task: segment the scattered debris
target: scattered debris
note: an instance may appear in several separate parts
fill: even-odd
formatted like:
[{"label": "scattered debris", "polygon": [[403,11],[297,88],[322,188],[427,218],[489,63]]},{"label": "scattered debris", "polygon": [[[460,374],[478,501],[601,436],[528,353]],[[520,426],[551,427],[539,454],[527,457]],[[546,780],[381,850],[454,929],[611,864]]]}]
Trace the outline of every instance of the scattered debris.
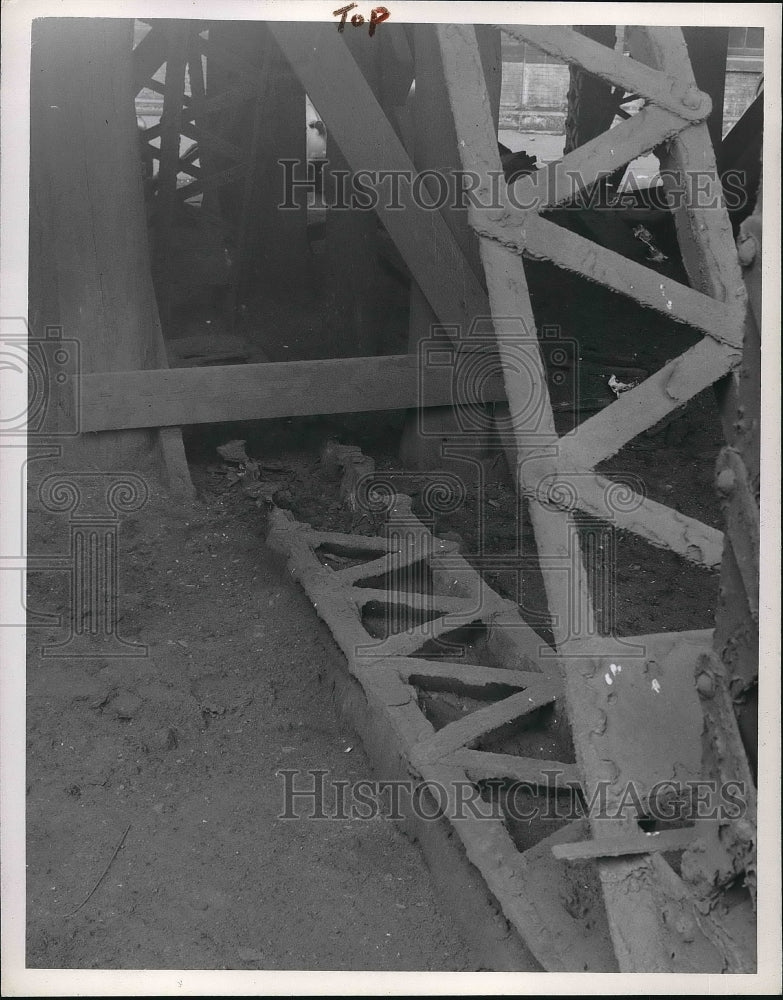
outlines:
[{"label": "scattered debris", "polygon": [[218,446],[216,450],[220,456],[230,463],[244,465],[250,460],[246,453],[245,448],[246,440],[232,440],[223,445]]},{"label": "scattered debris", "polygon": [[669,259],[654,245],[652,235],[647,228],[640,224],[634,228],[633,233],[634,237],[646,245],[648,249],[648,260],[655,263],[662,263]]},{"label": "scattered debris", "polygon": [[364,455],[358,446],[342,445],[330,439],[323,447],[321,455],[321,468],[331,476],[341,471],[342,477],[340,496],[347,509],[355,513],[371,514],[366,508],[362,510],[361,488],[360,483],[376,471],[374,459]]},{"label": "scattered debris", "polygon": [[621,382],[613,373],[609,378],[608,383],[609,388],[614,392],[615,396],[619,397],[623,393],[637,386],[641,380],[637,380],[630,382]]},{"label": "scattered debris", "polygon": [[63,915],[66,917],[70,917],[76,914],[89,900],[95,892],[107,874],[111,866],[124,843],[128,833],[131,828],[131,823],[129,823],[126,828],[112,854],[106,866],[88,894],[76,908]]}]

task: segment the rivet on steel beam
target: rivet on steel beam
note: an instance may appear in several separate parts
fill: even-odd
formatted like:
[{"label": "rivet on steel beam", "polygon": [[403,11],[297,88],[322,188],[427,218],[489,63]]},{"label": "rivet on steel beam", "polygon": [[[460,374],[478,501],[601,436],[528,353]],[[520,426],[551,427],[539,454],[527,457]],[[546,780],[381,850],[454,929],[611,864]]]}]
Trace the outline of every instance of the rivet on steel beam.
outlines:
[{"label": "rivet on steel beam", "polygon": [[[682,104],[686,107],[695,110],[699,109],[706,101],[710,103],[707,95],[701,91],[696,86],[691,85],[685,94],[682,98]],[[709,109],[706,109],[706,113],[709,113]]]},{"label": "rivet on steel beam", "polygon": [[699,695],[703,698],[708,699],[714,697],[715,689],[714,679],[710,673],[704,671],[699,674],[696,681],[696,685]]},{"label": "rivet on steel beam", "polygon": [[758,252],[758,243],[752,235],[748,235],[738,241],[737,246],[738,254],[741,265],[746,267],[752,264]]},{"label": "rivet on steel beam", "polygon": [[730,493],[735,488],[736,479],[734,471],[729,468],[724,468],[719,473],[716,480],[716,487],[719,492],[726,494]]}]

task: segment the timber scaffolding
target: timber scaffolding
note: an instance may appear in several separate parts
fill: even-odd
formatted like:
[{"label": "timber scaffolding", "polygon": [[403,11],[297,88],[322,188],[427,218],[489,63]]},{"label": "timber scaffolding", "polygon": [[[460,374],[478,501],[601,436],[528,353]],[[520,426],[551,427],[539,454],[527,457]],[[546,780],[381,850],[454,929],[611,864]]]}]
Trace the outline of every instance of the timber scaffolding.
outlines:
[{"label": "timber scaffolding", "polygon": [[[371,539],[317,532],[274,510],[270,538],[331,628],[364,695],[368,716],[391,731],[404,772],[454,788],[459,781],[516,780],[547,790],[546,772],[556,768],[585,800],[607,806],[520,850],[503,821],[461,821],[448,800],[437,825],[453,829],[522,951],[549,971],[746,972],[755,970],[755,781],[734,709],[758,685],[758,436],[760,205],[742,231],[744,281],[728,215],[719,203],[720,182],[709,132],[710,96],[698,88],[683,35],[677,28],[626,28],[630,58],[566,26],[381,26],[371,58],[333,24],[271,22],[264,26],[264,58],[251,60],[221,42],[221,31],[197,21],[157,24],[126,61],[125,84],[164,90],[164,116],[145,136],[148,157],[159,158],[152,245],[161,313],[165,313],[171,230],[178,202],[200,194],[202,210],[235,227],[234,303],[252,251],[247,215],[262,196],[268,165],[259,152],[268,113],[263,104],[282,65],[316,106],[348,170],[408,172],[435,166],[467,170],[481,180],[468,210],[425,211],[403,186],[399,210],[378,202],[378,216],[412,278],[410,355],[166,369],[157,315],[149,349],[119,363],[104,346],[78,380],[80,431],[125,434],[149,428],[158,436],[165,462],[181,469],[181,425],[324,413],[425,407],[448,439],[460,438],[460,407],[477,411],[494,402],[492,422],[532,521],[554,631],[548,647],[449,544],[440,541],[413,515],[406,497],[390,490],[384,533]],[[695,344],[562,437],[558,432],[528,289],[525,258],[544,259],[702,334]],[[508,196],[497,146],[500,29],[643,103],[641,111],[573,149],[561,161],[515,181],[515,199]],[[576,539],[581,511],[700,565],[721,568],[723,599],[715,631],[615,638],[598,634],[593,591]],[[574,176],[587,189],[655,148],[670,184],[696,170],[710,182],[709,208],[680,198],[673,212],[688,285],[543,218],[571,195]],[[716,387],[726,439],[717,486],[725,502],[727,535],[597,474],[596,466],[710,386]],[[627,807],[630,786],[646,811],[659,782],[700,777],[744,783],[743,815],[693,821],[684,828],[644,832],[640,810]],[[575,760],[543,760],[530,750],[487,749],[489,739],[517,724],[534,730],[549,706],[568,718]],[[467,627],[484,630],[491,665],[432,661],[422,647]],[[366,218],[335,222],[332,249],[349,275],[365,275]],[[428,689],[478,698],[485,705],[436,731],[419,708]],[[420,365],[416,347],[435,323],[454,344],[456,366],[447,374]],[[576,875],[588,870],[604,901],[599,917],[585,922],[572,898]],[[362,612],[370,601],[396,608],[396,630],[380,639],[364,628]],[[85,70],[71,68],[66,101],[97,100]],[[247,126],[244,149],[215,124],[229,111]],[[362,324],[362,281],[347,282],[345,312]],[[209,193],[231,185],[235,202],[227,220]],[[70,216],[46,201],[44,185],[41,208],[63,232]],[[415,76],[418,119],[400,109]],[[464,337],[490,316],[492,340]],[[181,152],[182,137],[199,142],[199,164]],[[286,224],[294,241],[302,235],[304,208]],[[210,66],[225,74],[221,91],[209,94]],[[412,464],[427,465],[410,434],[406,449]],[[128,193],[144,212],[140,184],[128,177]],[[57,80],[53,69],[41,82],[43,105]],[[68,264],[57,258],[61,297]],[[107,44],[102,51],[116,61],[122,47]],[[294,152],[284,143],[272,151],[275,159]],[[165,84],[154,80],[165,63]]]}]

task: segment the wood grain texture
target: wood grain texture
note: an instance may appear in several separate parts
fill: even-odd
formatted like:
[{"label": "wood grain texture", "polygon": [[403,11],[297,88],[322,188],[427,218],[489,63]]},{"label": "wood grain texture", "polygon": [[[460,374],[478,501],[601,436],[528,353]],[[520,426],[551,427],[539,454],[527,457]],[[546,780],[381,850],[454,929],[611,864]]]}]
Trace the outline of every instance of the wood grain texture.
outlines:
[{"label": "wood grain texture", "polygon": [[[344,42],[331,24],[270,22],[270,30],[288,58],[346,160],[354,171],[400,171],[412,180],[416,173],[415,167]],[[488,315],[487,299],[479,281],[439,212],[425,210],[418,205],[408,184],[400,184],[400,209],[389,208],[388,184],[384,182],[380,187],[377,212],[441,323],[457,323],[467,330],[475,317]]]},{"label": "wood grain texture", "polygon": [[[208,423],[347,412],[359,412],[417,407],[422,401],[417,357],[408,355],[361,358],[100,373],[84,375],[80,380],[82,429],[86,431]],[[423,392],[427,405],[448,405],[461,402],[452,386],[450,370],[434,371]],[[482,385],[481,399],[488,402],[505,400],[500,375]]]}]

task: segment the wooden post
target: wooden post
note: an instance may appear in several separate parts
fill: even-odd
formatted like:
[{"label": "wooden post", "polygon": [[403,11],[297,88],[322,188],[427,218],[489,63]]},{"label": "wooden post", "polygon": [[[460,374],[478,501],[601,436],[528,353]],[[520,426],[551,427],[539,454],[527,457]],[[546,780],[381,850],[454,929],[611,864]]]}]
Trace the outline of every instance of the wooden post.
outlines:
[{"label": "wooden post", "polygon": [[160,164],[157,182],[156,209],[154,215],[154,249],[153,268],[159,309],[163,326],[169,332],[171,317],[171,302],[170,291],[173,275],[171,246],[177,199],[177,179],[179,170],[184,86],[190,21],[170,20],[167,25],[168,42],[165,75],[165,89],[163,109],[160,124]]},{"label": "wooden post", "polygon": [[301,193],[293,199],[297,204],[297,210],[282,210],[278,207],[285,199],[283,170],[279,162],[283,158],[294,159],[306,165],[305,91],[265,24],[261,24],[261,58],[265,81],[263,92],[259,93],[254,132],[257,142],[257,156],[249,168],[255,171],[244,209],[250,219],[257,218],[257,237],[254,242],[251,227],[249,249],[258,248],[258,273],[261,284],[268,294],[293,302],[299,301],[307,280],[306,197]]},{"label": "wooden post", "polygon": [[[40,236],[50,247],[58,287],[59,318],[64,337],[78,340],[81,372],[129,371],[167,366],[151,276],[133,94],[131,20],[47,18],[36,21],[33,28],[31,163],[37,213],[44,230]],[[126,431],[83,435],[66,449],[67,464],[104,470],[160,472],[163,464],[173,491],[193,493],[178,427],[162,431]],[[39,321],[48,324],[50,320],[38,311]]]},{"label": "wooden post", "polygon": [[[246,175],[220,189],[222,214],[237,232],[232,300],[251,277],[258,281],[266,297],[295,301],[305,285],[307,256],[305,197],[300,196],[298,210],[281,210],[277,207],[284,201],[283,172],[279,162],[282,158],[297,159],[303,166],[306,161],[305,114],[304,90],[264,22],[213,22],[209,31],[207,79],[207,99],[250,83],[252,99],[242,100],[240,94],[217,132],[245,152]],[[214,156],[217,165],[233,166],[224,157]]]},{"label": "wooden post", "polygon": [[[413,30],[415,49],[415,92],[413,102],[414,140],[413,157],[417,170],[440,169],[444,174],[461,168],[452,114],[450,110],[435,25],[416,25]],[[409,413],[401,440],[400,458],[409,467],[429,470],[449,467],[450,463],[443,451],[462,437],[462,429],[452,407],[434,407]],[[501,81],[500,36],[497,30],[484,28],[477,33],[486,77],[493,120],[497,131]],[[421,342],[429,337],[437,318],[419,286],[412,283],[410,304],[409,351],[419,354]],[[466,211],[447,203],[441,213],[475,273],[481,275],[477,239],[468,224]],[[476,458],[486,452],[487,438],[472,443]],[[459,462],[459,471],[464,473],[465,463]],[[467,337],[469,330],[461,330],[462,337]]]},{"label": "wooden post", "polygon": [[[368,356],[376,354],[381,344],[373,309],[377,262],[377,220],[374,212],[355,208],[328,207],[326,215],[326,279],[325,300],[329,354],[336,356]],[[353,58],[376,97],[380,100],[380,73],[379,48],[376,38],[370,38],[368,31],[351,31],[342,35],[346,48],[343,59]],[[350,175],[354,173],[332,134],[327,133],[327,163],[324,173],[324,196],[328,206],[341,199],[340,192],[344,185],[350,200]],[[350,102],[350,94],[345,94],[345,100]]]}]

